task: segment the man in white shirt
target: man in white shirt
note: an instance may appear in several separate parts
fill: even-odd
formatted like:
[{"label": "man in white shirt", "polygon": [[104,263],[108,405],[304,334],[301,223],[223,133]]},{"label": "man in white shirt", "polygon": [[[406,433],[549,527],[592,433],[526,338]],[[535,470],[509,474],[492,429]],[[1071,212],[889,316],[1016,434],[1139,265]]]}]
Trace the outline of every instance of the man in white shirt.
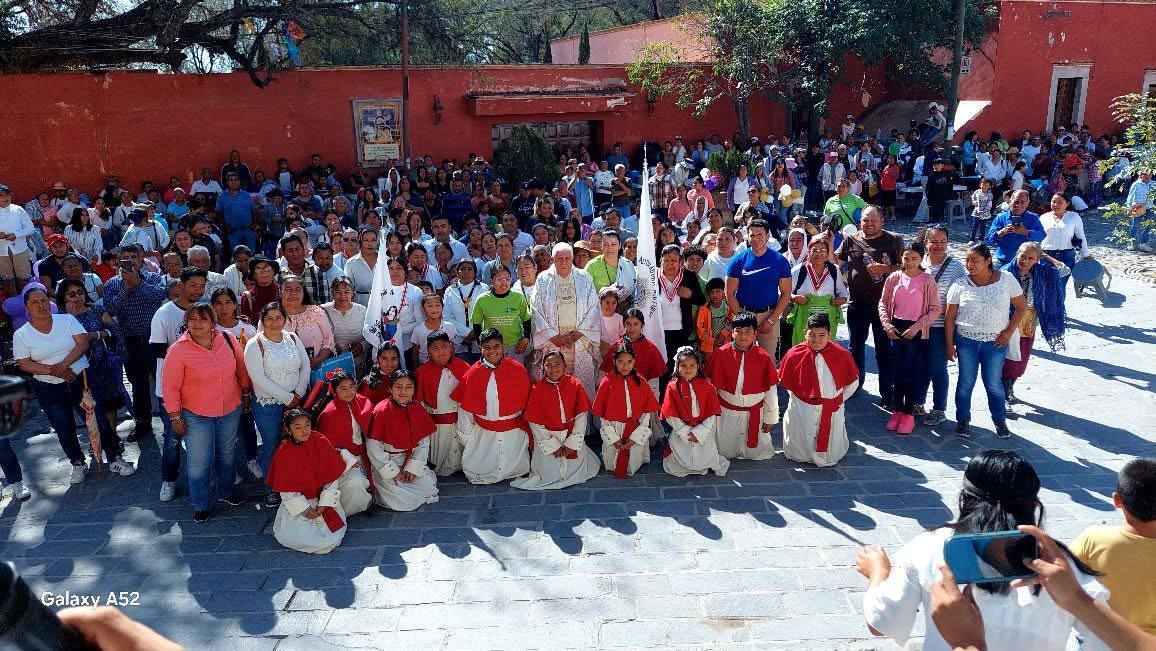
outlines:
[{"label": "man in white shirt", "polygon": [[1033,173],[1033,162],[1035,157],[1039,155],[1041,151],[1040,140],[1040,136],[1032,136],[1028,142],[1024,144],[1021,150],[1021,160],[1025,161],[1026,165],[1026,174],[1030,177]]},{"label": "man in white shirt", "polygon": [[212,176],[212,172],[210,168],[204,167],[202,171],[202,177],[196,181],[191,185],[190,192],[192,195],[205,194],[218,195],[223,191],[222,187]]},{"label": "man in white shirt", "polygon": [[674,161],[676,165],[686,159],[687,155],[687,150],[685,146],[681,135],[675,135],[675,142],[673,150],[674,157]]},{"label": "man in white shirt", "polygon": [[31,276],[31,266],[27,238],[34,232],[35,228],[28,213],[20,206],[13,204],[10,188],[0,183],[0,282],[8,295],[15,294],[18,284],[22,286]]},{"label": "man in white shirt", "polygon": [[452,258],[450,264],[452,266],[463,260],[471,259],[467,246],[453,237],[453,232],[451,228],[449,218],[443,215],[435,215],[431,220],[432,239],[423,242],[430,260],[434,260],[434,249],[438,243],[448,243],[452,251]]},{"label": "man in white shirt", "polygon": [[517,216],[512,212],[507,211],[502,215],[501,222],[503,230],[510,238],[514,246],[514,253],[515,257],[519,256],[531,247],[534,243],[532,236],[528,233],[519,230],[518,225]]},{"label": "man in white shirt", "polygon": [[221,288],[229,287],[228,279],[222,274],[214,272],[210,270],[211,266],[210,264],[211,256],[207,247],[198,245],[189,248],[187,254],[189,266],[205,270],[207,274],[206,284],[203,296],[210,297],[216,289]]}]

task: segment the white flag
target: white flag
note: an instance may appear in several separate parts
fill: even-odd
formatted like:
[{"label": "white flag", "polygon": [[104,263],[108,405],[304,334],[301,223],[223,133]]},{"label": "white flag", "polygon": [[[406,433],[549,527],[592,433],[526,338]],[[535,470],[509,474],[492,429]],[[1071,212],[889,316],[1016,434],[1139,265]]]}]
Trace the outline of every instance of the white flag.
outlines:
[{"label": "white flag", "polygon": [[660,301],[659,269],[655,255],[655,238],[649,189],[649,173],[644,150],[641,198],[638,232],[638,249],[636,267],[636,281],[638,285],[638,299],[635,306],[643,312],[645,319],[644,334],[665,354],[666,348]]},{"label": "white flag", "polygon": [[[386,256],[381,254],[374,269],[374,275],[367,306],[367,310],[363,326],[363,335],[375,350],[387,342],[393,342],[403,353],[410,345],[408,338],[416,321],[415,315],[420,313],[420,306],[421,290],[407,283],[397,286],[393,285],[389,275]],[[404,353],[399,363],[405,368]]]}]

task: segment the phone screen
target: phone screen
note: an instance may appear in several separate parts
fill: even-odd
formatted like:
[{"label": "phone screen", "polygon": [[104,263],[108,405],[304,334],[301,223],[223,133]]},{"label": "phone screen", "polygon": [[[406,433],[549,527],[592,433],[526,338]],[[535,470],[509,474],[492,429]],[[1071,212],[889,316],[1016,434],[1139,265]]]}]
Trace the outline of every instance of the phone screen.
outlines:
[{"label": "phone screen", "polygon": [[1038,558],[1037,541],[1031,536],[1018,531],[1008,531],[989,534],[963,535],[953,537],[945,542],[944,549],[945,560],[959,584],[972,583],[1006,582],[1019,578],[1031,577],[1035,574],[1025,565],[1025,561]]}]

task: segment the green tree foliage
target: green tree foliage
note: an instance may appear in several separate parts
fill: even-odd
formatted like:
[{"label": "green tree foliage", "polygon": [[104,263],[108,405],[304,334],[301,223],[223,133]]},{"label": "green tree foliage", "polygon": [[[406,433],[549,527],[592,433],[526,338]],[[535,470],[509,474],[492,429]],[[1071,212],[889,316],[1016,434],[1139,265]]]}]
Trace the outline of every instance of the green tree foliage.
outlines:
[{"label": "green tree foliage", "polygon": [[[1148,95],[1131,94],[1118,97],[1112,102],[1113,119],[1124,127],[1124,138],[1114,149],[1111,157],[1100,164],[1105,184],[1126,190],[1131,181],[1144,172],[1156,175],[1156,97]],[[1132,216],[1131,208],[1121,201],[1103,206],[1103,215],[1116,218],[1117,224],[1113,231],[1112,240],[1127,245],[1135,244],[1129,234],[1129,226]],[[1156,228],[1156,220],[1149,214],[1146,220],[1148,228]]]},{"label": "green tree foliage", "polygon": [[741,133],[745,138],[750,132],[749,99],[756,94],[771,94],[778,86],[777,64],[780,58],[780,51],[762,0],[704,0],[697,7],[703,21],[693,21],[693,31],[682,41],[697,44],[709,52],[712,63],[706,66],[682,64],[678,46],[663,42],[650,44],[628,68],[628,77],[652,96],[670,95],[678,106],[689,109],[700,119],[714,103],[723,99],[729,100],[736,114]]},{"label": "green tree foliage", "polygon": [[515,184],[534,178],[540,179],[549,185],[556,182],[562,176],[553,149],[540,132],[529,124],[519,124],[512,128],[511,137],[501,142],[495,149],[493,159],[493,167],[508,184]]},{"label": "green tree foliage", "polygon": [[725,150],[727,151],[711,153],[705,166],[713,172],[716,172],[727,182],[738,175],[739,169],[742,165],[747,165],[749,170],[752,164],[751,161],[744,152],[737,149]]},{"label": "green tree foliage", "polygon": [[[652,94],[673,96],[678,105],[692,109],[699,117],[719,99],[728,99],[734,107],[744,137],[749,133],[749,98],[759,93],[792,109],[805,108],[812,112],[812,130],[817,129],[817,118],[827,115],[833,87],[845,70],[848,56],[855,56],[870,64],[882,65],[906,85],[922,86],[937,94],[947,90],[949,67],[932,63],[929,57],[933,48],[951,46],[954,39],[953,6],[951,0],[873,0],[867,3],[850,0],[705,0],[696,7],[704,16],[695,25],[714,61],[708,68],[682,65],[675,46],[663,43],[648,46],[629,68],[630,79]],[[995,5],[969,0],[964,38],[976,51],[995,15]]]},{"label": "green tree foliage", "polygon": [[590,35],[589,26],[587,22],[583,27],[579,42],[578,57],[578,63],[584,65],[589,63],[591,54],[590,49]]}]

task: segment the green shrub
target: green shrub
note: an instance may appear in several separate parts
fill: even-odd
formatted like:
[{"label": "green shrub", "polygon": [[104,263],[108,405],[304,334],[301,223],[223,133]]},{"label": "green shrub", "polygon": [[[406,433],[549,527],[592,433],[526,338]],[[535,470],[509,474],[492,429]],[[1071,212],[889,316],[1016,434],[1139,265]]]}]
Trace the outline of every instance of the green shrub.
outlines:
[{"label": "green shrub", "polygon": [[717,172],[722,178],[723,182],[726,183],[737,175],[741,165],[747,165],[750,172],[753,164],[746,154],[736,149],[713,153],[708,157],[707,166],[712,172]]},{"label": "green shrub", "polygon": [[493,160],[493,166],[499,176],[505,180],[507,184],[514,188],[522,182],[535,178],[542,180],[549,187],[561,177],[561,172],[557,164],[557,157],[550,145],[538,130],[529,124],[520,124],[513,128],[510,138],[501,142],[495,150]]}]

